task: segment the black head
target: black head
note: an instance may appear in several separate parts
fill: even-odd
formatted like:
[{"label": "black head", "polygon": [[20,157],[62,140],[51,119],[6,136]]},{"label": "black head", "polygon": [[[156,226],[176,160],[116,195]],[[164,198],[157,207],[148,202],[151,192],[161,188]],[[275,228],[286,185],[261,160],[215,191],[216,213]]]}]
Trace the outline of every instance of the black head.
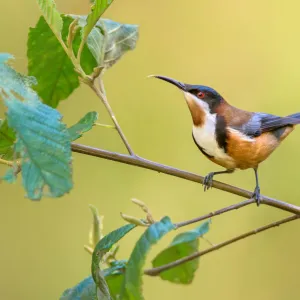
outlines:
[{"label": "black head", "polygon": [[216,107],[223,101],[224,101],[222,97],[217,91],[212,88],[206,86],[200,85],[195,85],[187,84],[183,83],[171,78],[163,76],[158,75],[154,75],[154,77],[168,82],[174,85],[184,92],[187,98],[190,96],[194,97],[199,100],[207,104],[208,108],[209,108],[210,112],[214,112]]}]

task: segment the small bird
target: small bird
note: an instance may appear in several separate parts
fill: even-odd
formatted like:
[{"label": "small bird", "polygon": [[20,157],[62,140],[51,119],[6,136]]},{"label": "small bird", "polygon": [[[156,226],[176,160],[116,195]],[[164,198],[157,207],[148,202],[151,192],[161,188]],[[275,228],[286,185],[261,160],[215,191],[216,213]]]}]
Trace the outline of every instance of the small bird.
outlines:
[{"label": "small bird", "polygon": [[250,168],[254,169],[256,182],[256,186],[252,197],[256,200],[258,206],[260,203],[260,187],[258,177],[258,165],[267,158],[293,130],[295,125],[300,123],[300,113],[296,113],[285,117],[281,117],[266,113],[252,112],[245,111],[230,105],[216,90],[207,86],[186,84],[165,76],[155,75],[149,77],[154,77],[170,83],[182,90],[193,120],[192,136],[195,143],[201,152],[211,161],[227,169],[223,171],[212,172],[205,176],[203,184],[205,191],[212,187],[213,177],[218,174],[233,173],[235,169],[246,169]]}]

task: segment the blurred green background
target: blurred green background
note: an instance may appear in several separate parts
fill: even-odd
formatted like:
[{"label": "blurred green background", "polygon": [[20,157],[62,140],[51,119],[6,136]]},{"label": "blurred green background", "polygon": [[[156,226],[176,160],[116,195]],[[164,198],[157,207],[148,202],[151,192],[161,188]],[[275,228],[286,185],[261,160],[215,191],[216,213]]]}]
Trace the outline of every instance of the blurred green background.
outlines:
[{"label": "blurred green background", "polygon": [[[104,16],[120,22],[140,24],[140,37],[136,51],[129,53],[104,76],[108,97],[122,127],[136,153],[146,158],[204,175],[219,168],[201,155],[191,139],[191,119],[181,93],[172,86],[145,77],[150,74],[163,74],[186,82],[213,86],[232,104],[248,110],[261,111],[283,115],[299,111],[300,77],[300,34],[299,1],[252,1],[220,0],[204,1],[116,0]],[[157,219],[167,214],[175,221],[182,221],[240,201],[240,197],[215,190],[204,193],[201,185],[162,174],[100,159],[74,154],[74,177],[75,187],[69,195],[60,199],[44,199],[38,203],[24,198],[24,191],[20,185],[1,184],[0,221],[1,248],[0,253],[0,298],[5,300],[22,299],[58,299],[63,290],[74,285],[89,274],[91,257],[82,248],[87,242],[91,219],[88,204],[94,204],[104,216],[105,234],[124,223],[119,216],[120,211],[132,215],[143,216],[138,208],[131,204],[130,198],[135,197],[147,203]],[[144,278],[145,299],[273,299],[299,299],[299,241],[300,223],[296,221],[247,239],[206,256],[201,260],[199,269],[192,286],[179,286],[151,277]],[[300,205],[299,164],[300,128],[299,127],[260,168],[260,179],[263,194]],[[23,73],[27,71],[26,48],[28,28],[35,25],[40,13],[34,0],[0,1],[0,18],[1,52],[10,52],[16,56],[15,68]],[[238,234],[286,216],[288,214],[269,207],[254,205],[214,218],[208,237],[214,244]],[[98,110],[101,123],[111,122],[100,102],[87,87],[82,86],[58,107],[70,126],[88,111]],[[126,151],[115,131],[97,127],[80,139],[81,143],[121,152]],[[222,176],[221,180],[253,191],[254,187],[253,170]],[[62,13],[88,14],[89,0],[58,0],[58,7]],[[128,257],[136,240],[141,233],[140,229],[133,232],[121,242],[120,258]],[[151,258],[169,243],[171,234],[151,251]],[[1,175],[6,170],[0,166]],[[208,246],[203,240],[202,248]],[[5,109],[1,106],[1,117]]]}]

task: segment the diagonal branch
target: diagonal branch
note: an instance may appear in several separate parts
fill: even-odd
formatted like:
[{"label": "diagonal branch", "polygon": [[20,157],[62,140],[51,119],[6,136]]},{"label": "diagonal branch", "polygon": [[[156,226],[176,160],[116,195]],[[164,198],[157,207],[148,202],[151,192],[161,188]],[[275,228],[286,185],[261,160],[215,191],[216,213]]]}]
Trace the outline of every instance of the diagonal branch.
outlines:
[{"label": "diagonal branch", "polygon": [[[108,151],[101,149],[83,145],[74,143],[72,143],[72,151],[83,154],[102,158],[143,168],[174,176],[180,178],[199,183],[203,183],[204,177],[199,175],[182,170],[155,162],[136,156],[127,155]],[[286,211],[296,214],[300,214],[300,207],[278,200],[265,196],[261,196],[261,203],[270,206]],[[220,190],[224,191],[246,198],[250,199],[253,194],[249,191],[217,181],[213,181],[213,187]]]},{"label": "diagonal branch", "polygon": [[298,219],[300,216],[298,215],[294,215],[283,219],[258,228],[233,238],[202,251],[197,252],[193,254],[177,260],[162,266],[146,270],[144,272],[145,275],[153,276],[157,276],[158,275],[162,272],[170,269],[200,257],[217,250],[236,242],[248,237],[259,233],[267,230],[281,225],[292,221]]},{"label": "diagonal branch", "polygon": [[255,199],[249,199],[236,204],[234,204],[229,206],[204,215],[190,220],[179,222],[174,224],[176,229],[177,229],[181,227],[189,225],[194,223],[199,222],[212,217],[228,212],[232,210],[236,210],[238,209],[254,203],[256,203]]}]

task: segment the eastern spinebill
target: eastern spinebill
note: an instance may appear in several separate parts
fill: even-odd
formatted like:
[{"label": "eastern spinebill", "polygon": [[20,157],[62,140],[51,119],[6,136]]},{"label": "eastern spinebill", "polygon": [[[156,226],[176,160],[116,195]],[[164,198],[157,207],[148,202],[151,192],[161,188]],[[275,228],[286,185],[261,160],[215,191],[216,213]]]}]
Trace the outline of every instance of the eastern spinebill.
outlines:
[{"label": "eastern spinebill", "polygon": [[194,142],[202,153],[211,161],[225,168],[227,170],[209,173],[205,178],[203,183],[205,191],[212,187],[213,177],[218,174],[233,173],[235,169],[246,169],[250,168],[254,169],[256,181],[256,186],[252,197],[256,200],[258,206],[260,202],[260,189],[257,170],[260,163],[264,161],[280,144],[293,130],[295,125],[300,123],[300,113],[296,113],[285,117],[276,116],[271,114],[245,111],[232,106],[214,89],[206,86],[186,84],[165,76],[150,75],[170,83],[182,90],[191,114],[193,122],[192,135]]}]

